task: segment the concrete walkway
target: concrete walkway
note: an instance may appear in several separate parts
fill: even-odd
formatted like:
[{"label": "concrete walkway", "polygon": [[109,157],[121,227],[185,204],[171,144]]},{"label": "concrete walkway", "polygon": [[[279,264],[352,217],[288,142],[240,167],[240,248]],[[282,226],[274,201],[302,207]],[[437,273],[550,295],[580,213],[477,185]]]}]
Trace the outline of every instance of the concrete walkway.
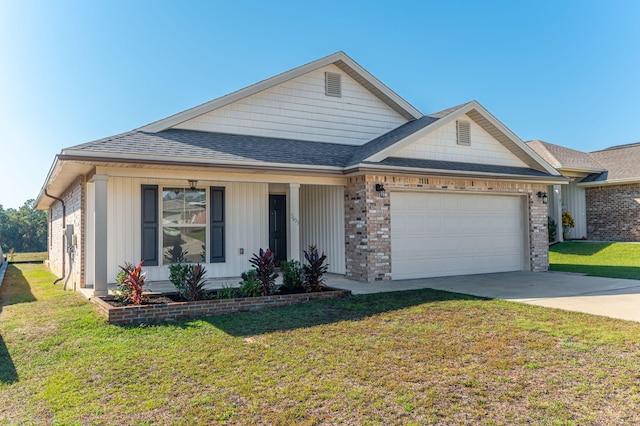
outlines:
[{"label": "concrete walkway", "polygon": [[[490,298],[495,298],[548,307],[599,315],[640,322],[640,280],[631,280],[583,276],[578,274],[551,272],[536,273],[530,272],[509,272],[487,274],[367,283],[353,281],[336,274],[327,274],[327,286],[350,290],[355,294],[365,294],[422,289],[429,288]],[[238,286],[240,277],[208,280],[207,288],[220,288],[224,286]],[[167,281],[149,283],[148,291],[175,291],[175,287]],[[92,289],[81,289],[87,298],[92,297]],[[110,285],[109,289],[114,290],[116,285]]]},{"label": "concrete walkway", "polygon": [[351,290],[354,294],[358,294],[430,288],[491,298],[496,298],[541,306],[599,315],[640,322],[640,280],[633,280],[593,277],[574,274],[555,272],[534,273],[529,271],[447,277],[374,283],[372,284],[349,281],[343,282],[331,282],[330,285]]}]

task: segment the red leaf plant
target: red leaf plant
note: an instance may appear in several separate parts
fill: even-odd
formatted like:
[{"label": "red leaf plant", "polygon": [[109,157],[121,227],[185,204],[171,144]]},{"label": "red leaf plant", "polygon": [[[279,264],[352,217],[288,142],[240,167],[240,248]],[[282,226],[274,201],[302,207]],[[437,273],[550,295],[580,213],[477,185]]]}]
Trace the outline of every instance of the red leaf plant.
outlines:
[{"label": "red leaf plant", "polygon": [[128,290],[126,293],[125,303],[129,303],[135,305],[140,305],[142,302],[142,295],[146,277],[144,272],[142,274],[142,265],[145,260],[141,260],[135,268],[130,268],[119,266],[121,270],[125,272],[125,275],[121,285],[126,286]]}]

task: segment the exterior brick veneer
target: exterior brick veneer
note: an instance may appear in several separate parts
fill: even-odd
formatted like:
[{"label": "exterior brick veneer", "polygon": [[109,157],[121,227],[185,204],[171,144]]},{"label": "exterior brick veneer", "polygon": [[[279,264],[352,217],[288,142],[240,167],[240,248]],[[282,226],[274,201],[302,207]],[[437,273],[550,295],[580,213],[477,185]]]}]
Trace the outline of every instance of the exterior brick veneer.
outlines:
[{"label": "exterior brick veneer", "polygon": [[[349,178],[345,191],[345,228],[346,278],[367,282],[391,280],[391,227],[390,218],[392,206],[390,202],[390,191],[401,189],[408,189],[457,193],[526,194],[528,199],[528,218],[530,271],[548,271],[548,249],[547,208],[537,196],[537,191],[547,191],[546,185],[495,181],[490,181],[390,176],[363,175]],[[376,183],[382,183],[387,193],[384,199],[375,190]]]},{"label": "exterior brick veneer", "polygon": [[592,240],[605,241],[617,241],[640,242],[640,184],[630,184],[626,185],[617,185],[586,188],[586,204],[587,238]]},{"label": "exterior brick veneer", "polygon": [[277,306],[286,306],[311,301],[345,297],[351,294],[350,290],[332,289],[324,292],[265,296],[246,298],[206,300],[191,302],[177,302],[161,304],[116,307],[112,306],[100,297],[94,297],[90,300],[97,305],[100,313],[112,324],[123,324],[171,321],[240,312],[254,311]]},{"label": "exterior brick veneer", "polygon": [[[49,212],[50,218],[48,233],[49,244],[48,253],[48,266],[55,275],[62,277],[62,260],[65,256],[65,278],[69,274],[68,288],[85,287],[85,258],[84,254],[85,244],[85,226],[86,216],[85,207],[86,203],[85,184],[85,179],[82,175],[74,181],[60,198],[64,200],[66,213],[66,225],[74,224],[74,231],[77,236],[77,244],[71,260],[64,247],[64,231],[62,225],[62,205],[58,200],[53,203]],[[68,270],[72,268],[70,276]]]}]

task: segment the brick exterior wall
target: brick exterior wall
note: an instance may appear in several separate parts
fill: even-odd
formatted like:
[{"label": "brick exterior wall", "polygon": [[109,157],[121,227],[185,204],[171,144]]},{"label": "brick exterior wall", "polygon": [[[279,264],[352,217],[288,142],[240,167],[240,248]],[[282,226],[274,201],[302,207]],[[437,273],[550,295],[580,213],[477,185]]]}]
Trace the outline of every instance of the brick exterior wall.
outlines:
[{"label": "brick exterior wall", "polygon": [[601,241],[615,241],[640,242],[640,184],[630,184],[626,185],[617,185],[586,188],[586,201],[587,239]]},{"label": "brick exterior wall", "polygon": [[178,302],[162,304],[116,307],[112,306],[99,297],[90,298],[99,307],[99,313],[105,317],[109,323],[117,324],[141,323],[171,321],[207,316],[220,315],[238,312],[254,311],[279,306],[287,306],[308,301],[329,299],[348,296],[351,292],[347,290],[334,289],[329,291],[310,293],[265,296],[246,298],[211,300],[207,300],[191,302]]},{"label": "brick exterior wall", "polygon": [[[49,210],[49,231],[48,265],[51,271],[59,277],[70,275],[66,287],[72,289],[85,286],[85,277],[84,242],[85,236],[85,200],[86,188],[84,176],[74,181],[60,198],[64,201],[66,209],[66,225],[73,224],[77,240],[75,251],[71,257],[66,252],[62,216],[63,212],[62,203],[55,201]],[[65,271],[62,270],[63,256],[65,257]],[[71,274],[68,273],[71,266]]]},{"label": "brick exterior wall", "polygon": [[[499,181],[495,182],[472,180],[421,178],[411,177],[364,175],[349,178],[345,191],[345,234],[346,278],[367,282],[391,280],[391,228],[390,219],[391,215],[390,192],[400,189],[443,191],[458,193],[527,194],[528,200],[528,219],[530,271],[548,271],[548,251],[547,208],[536,195],[538,191],[547,191],[546,185],[507,182]],[[376,183],[383,183],[387,194],[382,199],[375,190]]]}]

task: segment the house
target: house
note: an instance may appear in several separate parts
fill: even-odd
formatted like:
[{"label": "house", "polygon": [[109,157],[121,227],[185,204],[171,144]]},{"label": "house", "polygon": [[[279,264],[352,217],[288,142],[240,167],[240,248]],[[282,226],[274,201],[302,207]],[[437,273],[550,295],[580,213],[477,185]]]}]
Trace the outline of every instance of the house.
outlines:
[{"label": "house", "polygon": [[[556,185],[550,190],[549,215],[560,225],[562,212],[566,210],[572,212],[576,226],[570,230],[571,238],[601,241],[625,241],[640,242],[640,143],[615,146],[603,150],[591,152],[583,152],[541,141],[528,141],[528,145],[550,164],[572,181],[568,185]],[[558,232],[558,240],[562,239],[561,232]]]},{"label": "house", "polygon": [[331,272],[364,282],[518,270],[544,271],[548,268],[547,209],[540,194],[549,186],[566,182],[564,177],[475,100],[434,114],[424,115],[341,51],[196,107],[126,133],[63,149],[55,159],[36,204],[49,213],[49,266],[58,276],[69,275],[70,287],[93,287],[95,295],[104,295],[118,272],[118,265],[143,259],[150,280],[168,280],[168,264],[180,260],[206,263],[210,277],[233,277],[248,269],[251,254],[269,245],[280,259],[301,259],[302,250],[312,244],[327,253]]}]

